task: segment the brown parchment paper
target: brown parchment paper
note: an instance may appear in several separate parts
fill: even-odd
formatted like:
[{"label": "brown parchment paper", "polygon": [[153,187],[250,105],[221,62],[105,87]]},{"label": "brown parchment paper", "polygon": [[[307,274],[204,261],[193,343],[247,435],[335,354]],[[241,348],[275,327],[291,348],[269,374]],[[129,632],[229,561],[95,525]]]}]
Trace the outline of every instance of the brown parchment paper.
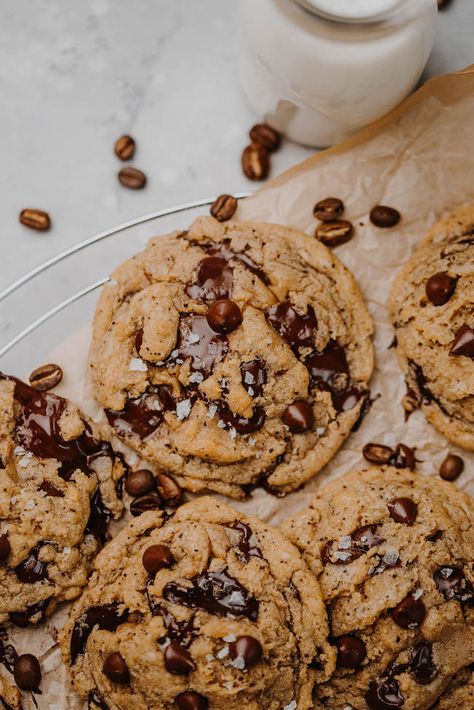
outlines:
[{"label": "brown parchment paper", "polygon": [[[372,393],[380,395],[358,432],[351,435],[331,463],[303,489],[278,500],[259,489],[248,502],[230,503],[275,524],[307,505],[315,490],[327,482],[364,463],[361,452],[363,445],[371,440],[393,446],[400,441],[416,448],[420,474],[436,476],[440,464],[447,452],[456,450],[426,422],[421,411],[417,411],[405,422],[401,406],[405,388],[394,350],[389,348],[394,333],[387,317],[386,303],[392,279],[431,225],[457,207],[474,201],[474,65],[462,72],[433,79],[389,114],[340,145],[318,154],[270,181],[260,190],[240,204],[237,215],[239,219],[276,222],[293,226],[311,234],[316,226],[311,210],[316,201],[328,196],[338,196],[345,202],[347,218],[356,225],[356,234],[352,241],[338,248],[335,252],[352,271],[362,289],[375,324],[376,369],[371,384]],[[9,634],[19,652],[34,653],[40,658],[43,672],[42,695],[36,698],[40,709],[61,710],[80,708],[84,706],[71,692],[55,639],[67,612],[65,607],[40,628],[27,630],[13,629]],[[92,416],[100,419],[100,414],[88,392],[86,378],[86,363],[90,329],[85,327],[51,354],[51,360],[62,365],[67,376],[57,393],[68,396]],[[376,204],[386,204],[398,208],[403,218],[395,229],[384,230],[375,228],[368,219],[369,210]],[[458,450],[465,460],[465,471],[456,484],[474,495],[474,455]],[[25,693],[24,704],[27,709],[34,706]]]}]

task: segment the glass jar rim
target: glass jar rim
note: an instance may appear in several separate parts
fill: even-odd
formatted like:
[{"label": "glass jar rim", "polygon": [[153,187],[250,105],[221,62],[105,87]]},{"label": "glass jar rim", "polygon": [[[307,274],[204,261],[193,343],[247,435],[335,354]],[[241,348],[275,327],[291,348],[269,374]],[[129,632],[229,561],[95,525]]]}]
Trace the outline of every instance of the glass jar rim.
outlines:
[{"label": "glass jar rim", "polygon": [[400,4],[402,0],[298,0],[294,0],[301,6],[310,12],[321,16],[331,20],[343,22],[356,22],[358,23],[371,22],[380,18],[393,10]]}]

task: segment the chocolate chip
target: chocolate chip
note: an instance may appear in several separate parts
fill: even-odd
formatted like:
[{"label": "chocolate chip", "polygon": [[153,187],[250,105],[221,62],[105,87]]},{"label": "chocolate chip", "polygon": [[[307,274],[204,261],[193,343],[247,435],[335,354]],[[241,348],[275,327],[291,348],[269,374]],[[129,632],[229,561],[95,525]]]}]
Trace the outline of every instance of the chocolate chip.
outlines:
[{"label": "chocolate chip", "polygon": [[137,517],[143,513],[148,511],[161,509],[163,506],[163,502],[159,496],[155,494],[149,494],[137,498],[133,500],[130,506],[130,512],[132,516]]},{"label": "chocolate chip", "polygon": [[179,710],[208,710],[209,706],[208,700],[205,697],[194,691],[186,691],[177,696],[176,701]]},{"label": "chocolate chip", "polygon": [[155,487],[155,479],[151,471],[144,469],[139,469],[128,474],[125,481],[125,489],[130,496],[137,497],[142,496],[152,491]]},{"label": "chocolate chip", "polygon": [[390,517],[397,522],[405,525],[412,526],[416,520],[417,514],[417,505],[412,499],[405,497],[394,499],[387,504],[390,513]]},{"label": "chocolate chip", "polygon": [[270,160],[268,151],[261,145],[257,143],[252,143],[243,150],[241,161],[243,171],[246,177],[256,181],[265,179],[268,175],[270,167]]},{"label": "chocolate chip", "polygon": [[249,134],[252,143],[256,143],[262,146],[270,153],[278,150],[281,144],[281,137],[280,133],[266,123],[259,123],[261,124],[256,124],[250,129]]},{"label": "chocolate chip", "polygon": [[26,226],[37,231],[46,231],[50,229],[51,225],[51,220],[49,214],[42,210],[29,208],[21,210],[19,217],[20,222],[25,226]]},{"label": "chocolate chip", "polygon": [[447,601],[457,601],[461,603],[467,603],[472,604],[474,600],[474,589],[471,583],[465,576],[463,572],[460,568],[453,566],[443,566],[436,571],[433,576],[437,588]]},{"label": "chocolate chip", "polygon": [[24,654],[17,657],[14,663],[13,669],[13,673],[16,684],[21,690],[28,691],[37,691],[41,682],[41,668],[37,657],[31,654]]},{"label": "chocolate chip", "polygon": [[323,222],[333,222],[339,219],[339,217],[344,213],[344,203],[338,198],[330,197],[317,202],[313,209],[313,213],[315,217]]},{"label": "chocolate chip", "polygon": [[220,222],[224,222],[232,218],[236,211],[238,203],[235,197],[227,194],[221,194],[212,204],[210,210],[211,215]]},{"label": "chocolate chip", "polygon": [[127,135],[122,135],[116,142],[114,146],[114,150],[115,154],[120,160],[125,161],[130,160],[133,156],[135,152],[136,145],[135,141],[131,136]]},{"label": "chocolate chip", "polygon": [[209,325],[206,315],[190,314],[180,317],[177,342],[175,348],[167,359],[167,364],[171,365],[175,363],[180,364],[189,358],[191,372],[199,372],[205,379],[210,375],[216,362],[220,362],[228,352],[228,339],[224,334],[218,333]]},{"label": "chocolate chip", "polygon": [[459,456],[454,454],[448,454],[442,463],[440,467],[439,472],[441,478],[447,481],[453,481],[457,479],[462,473],[464,469],[464,463],[463,459]]},{"label": "chocolate chip", "polygon": [[426,609],[424,604],[420,598],[416,599],[412,594],[408,594],[397,606],[392,609],[391,614],[393,621],[399,626],[406,629],[415,628],[421,625],[425,618],[426,614]]},{"label": "chocolate chip", "polygon": [[27,584],[33,584],[43,580],[48,579],[47,568],[47,563],[40,561],[38,556],[42,545],[39,544],[29,552],[27,558],[17,565],[14,570],[18,580],[22,583]]},{"label": "chocolate chip", "polygon": [[144,551],[142,558],[142,562],[145,569],[150,575],[155,575],[160,570],[164,568],[169,568],[173,565],[174,561],[173,555],[167,546],[160,544],[153,544]]},{"label": "chocolate chip", "polygon": [[257,664],[261,660],[263,653],[263,649],[261,643],[255,638],[248,635],[237,637],[236,641],[229,643],[229,651],[230,657],[234,660],[238,657],[243,660],[245,669],[249,668]]},{"label": "chocolate chip", "polygon": [[114,631],[122,624],[126,623],[129,615],[129,610],[117,602],[112,603],[99,606],[90,607],[80,616],[76,620],[72,631],[70,643],[71,665],[73,665],[79,655],[83,655],[85,651],[88,638],[95,626],[101,630]]},{"label": "chocolate chip", "polygon": [[349,548],[339,549],[339,541],[329,540],[323,547],[321,551],[321,557],[324,564],[348,565],[357,559],[373,547],[380,545],[385,539],[378,534],[379,524],[374,523],[359,527],[350,534]]},{"label": "chocolate chip", "polygon": [[112,682],[120,684],[129,684],[130,680],[130,676],[128,668],[125,661],[119,652],[114,652],[107,657],[103,665],[103,672]]},{"label": "chocolate chip", "polygon": [[240,363],[240,367],[242,383],[247,392],[253,397],[262,396],[264,386],[267,381],[267,372],[264,361],[260,359]]},{"label": "chocolate chip", "polygon": [[298,313],[289,302],[282,302],[266,309],[265,314],[267,320],[270,324],[290,346],[294,351],[301,347],[310,347],[314,345],[314,332],[317,328],[317,319],[313,307],[309,305],[303,314]]},{"label": "chocolate chip", "polygon": [[39,486],[39,490],[44,492],[51,497],[64,498],[64,492],[58,488],[48,480],[44,480]]},{"label": "chocolate chip", "polygon": [[183,493],[181,486],[176,481],[173,477],[162,472],[158,472],[156,475],[156,483],[158,492],[167,505],[173,507],[178,505],[182,499]]},{"label": "chocolate chip", "polygon": [[138,190],[144,188],[147,182],[146,175],[140,170],[130,166],[121,169],[118,175],[118,179],[121,184],[125,187],[129,189]]},{"label": "chocolate chip", "polygon": [[314,423],[314,417],[312,408],[310,404],[303,400],[297,400],[288,406],[284,412],[282,418],[285,425],[294,433],[301,433],[310,429],[311,429]]},{"label": "chocolate chip", "polygon": [[237,303],[229,299],[222,299],[214,302],[210,305],[206,315],[207,321],[210,327],[216,332],[222,334],[226,334],[232,332],[238,328],[242,322],[242,313]]},{"label": "chocolate chip", "polygon": [[328,247],[335,247],[343,244],[349,241],[352,237],[354,233],[354,229],[352,223],[346,220],[337,220],[339,221],[323,222],[316,227],[315,234],[316,238]]},{"label": "chocolate chip", "polygon": [[5,563],[10,555],[11,549],[7,534],[0,534],[0,563]]},{"label": "chocolate chip", "polygon": [[50,363],[39,367],[32,372],[29,377],[29,381],[32,387],[39,391],[47,391],[53,388],[62,381],[63,374],[62,370],[58,365]]},{"label": "chocolate chip", "polygon": [[165,666],[167,671],[173,674],[180,675],[187,675],[196,669],[196,666],[188,650],[177,641],[173,640],[165,649],[164,658]]},{"label": "chocolate chip", "polygon": [[430,684],[435,679],[438,674],[438,670],[433,661],[432,650],[432,644],[428,641],[421,641],[414,647],[412,656],[409,665],[410,671],[415,679],[419,684],[426,685]]},{"label": "chocolate chip", "polygon": [[336,639],[337,653],[337,663],[338,667],[353,669],[359,668],[365,659],[367,654],[365,644],[359,637],[348,635],[344,635]]},{"label": "chocolate chip", "polygon": [[109,707],[103,698],[99,694],[96,690],[91,690],[88,696],[88,706],[89,710],[91,707],[95,706],[101,710],[109,710]]},{"label": "chocolate chip", "polygon": [[378,465],[388,464],[394,452],[391,447],[375,443],[368,443],[363,448],[362,452],[365,459],[369,462]]},{"label": "chocolate chip", "polygon": [[242,561],[246,563],[249,563],[252,557],[257,557],[262,559],[262,553],[255,540],[252,529],[247,525],[241,521],[235,521],[227,526],[231,529],[238,531],[240,534],[240,539],[237,544],[236,556]]},{"label": "chocolate chip", "polygon": [[187,284],[185,290],[187,295],[194,299],[202,299],[206,301],[227,298],[230,293],[233,281],[233,273],[232,268],[229,264],[227,259],[220,256],[208,256],[201,260],[197,269],[196,282]]},{"label": "chocolate chip", "polygon": [[427,281],[425,287],[426,295],[432,304],[436,306],[441,306],[447,303],[452,296],[456,288],[457,280],[446,272],[440,272],[431,276]]},{"label": "chocolate chip", "polygon": [[404,702],[404,698],[402,694],[397,680],[392,676],[370,682],[369,688],[365,696],[366,703],[371,710],[395,710],[403,706]]},{"label": "chocolate chip", "polygon": [[474,330],[467,325],[463,325],[457,331],[449,353],[452,356],[465,356],[470,358],[474,358]]},{"label": "chocolate chip", "polygon": [[392,457],[391,458],[389,463],[393,466],[398,469],[408,468],[408,469],[413,471],[416,466],[415,449],[412,448],[400,442],[396,447]]},{"label": "chocolate chip", "polygon": [[374,225],[380,228],[389,228],[393,227],[399,223],[401,216],[399,212],[394,208],[382,205],[377,205],[370,211],[370,219]]}]

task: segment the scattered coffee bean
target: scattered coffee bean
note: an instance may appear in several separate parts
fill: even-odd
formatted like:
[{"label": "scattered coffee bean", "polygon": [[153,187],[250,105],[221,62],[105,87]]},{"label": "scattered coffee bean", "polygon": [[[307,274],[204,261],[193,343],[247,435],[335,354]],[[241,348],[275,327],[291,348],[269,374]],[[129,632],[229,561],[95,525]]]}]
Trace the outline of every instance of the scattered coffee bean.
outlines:
[{"label": "scattered coffee bean", "polygon": [[209,307],[206,316],[207,321],[210,327],[216,332],[222,334],[227,334],[237,329],[242,322],[242,313],[237,303],[229,299],[222,299],[213,302]]},{"label": "scattered coffee bean", "polygon": [[452,0],[438,0],[438,9],[441,10],[445,10],[452,2]]},{"label": "scattered coffee bean", "polygon": [[0,534],[0,563],[6,562],[9,556],[11,551],[11,547],[8,538],[7,534]]},{"label": "scattered coffee bean", "polygon": [[141,171],[139,169],[129,166],[122,169],[118,174],[118,178],[120,183],[125,187],[130,189],[137,190],[144,188],[146,184],[147,180],[146,175]]},{"label": "scattered coffee bean", "polygon": [[245,669],[249,668],[257,664],[261,660],[263,653],[263,649],[261,643],[256,638],[246,635],[248,636],[243,636],[237,637],[236,641],[229,643],[229,652],[230,656],[233,660],[239,657],[243,660]]},{"label": "scattered coffee bean", "polygon": [[344,212],[344,203],[338,198],[329,197],[317,202],[313,209],[313,213],[315,217],[323,222],[333,222],[338,220]]},{"label": "scattered coffee bean", "polygon": [[222,194],[212,203],[210,210],[212,216],[220,222],[226,221],[232,218],[237,208],[237,201],[235,197],[227,194]]},{"label": "scattered coffee bean", "polygon": [[187,675],[196,669],[196,666],[188,650],[176,640],[172,640],[165,650],[164,659],[166,670],[171,673],[178,675]]},{"label": "scattered coffee bean", "polygon": [[268,175],[270,167],[270,160],[268,151],[262,146],[257,143],[252,143],[243,150],[241,161],[244,174],[248,178],[256,181],[265,179]]},{"label": "scattered coffee bean", "polygon": [[348,221],[344,220],[337,220],[339,221],[327,222],[323,222],[316,227],[315,236],[324,244],[329,247],[335,247],[343,244],[349,241],[352,237],[354,233],[353,225]]},{"label": "scattered coffee bean", "polygon": [[176,701],[179,710],[208,710],[209,704],[206,698],[198,693],[194,691],[186,691],[177,696]]},{"label": "scattered coffee bean", "polygon": [[50,229],[51,225],[51,220],[49,214],[42,210],[28,208],[30,209],[23,209],[20,214],[19,219],[21,223],[25,226],[38,231],[46,231]]},{"label": "scattered coffee bean", "polygon": [[337,653],[337,664],[339,667],[353,669],[359,668],[367,656],[365,643],[359,638],[355,636],[345,635],[336,639]]},{"label": "scattered coffee bean", "polygon": [[447,481],[454,481],[460,476],[464,469],[464,463],[463,459],[459,456],[454,454],[448,454],[442,463],[440,467],[439,472],[441,478]]},{"label": "scattered coffee bean", "polygon": [[156,483],[158,490],[158,492],[167,505],[173,507],[178,505],[182,499],[183,493],[181,486],[177,483],[173,477],[162,472],[158,472],[156,475]]},{"label": "scattered coffee bean", "polygon": [[420,598],[415,598],[412,594],[408,594],[391,612],[392,619],[399,627],[407,629],[411,628],[415,628],[421,625],[425,618],[426,614],[426,609],[424,604]]},{"label": "scattered coffee bean", "polygon": [[394,452],[391,447],[375,443],[368,443],[363,448],[362,452],[365,459],[369,462],[378,465],[388,464]]},{"label": "scattered coffee bean", "polygon": [[163,507],[163,503],[161,499],[158,495],[154,494],[149,494],[137,498],[131,503],[130,508],[130,512],[132,516],[136,517],[147,511],[160,509]]},{"label": "scattered coffee bean", "polygon": [[387,506],[389,510],[390,516],[396,522],[410,526],[414,525],[417,515],[417,504],[409,498],[402,497],[393,500],[388,503]]},{"label": "scattered coffee bean", "polygon": [[311,428],[314,422],[314,417],[312,408],[310,404],[303,400],[297,400],[287,407],[283,415],[283,422],[289,428],[291,432],[297,433],[301,433]]},{"label": "scattered coffee bean", "polygon": [[431,303],[436,306],[441,306],[447,303],[452,296],[455,290],[457,282],[456,278],[452,277],[446,272],[440,272],[431,276],[427,281],[425,287],[426,294]]},{"label": "scattered coffee bean", "polygon": [[142,562],[145,569],[150,575],[155,575],[160,569],[169,568],[173,565],[174,561],[173,555],[167,546],[160,544],[154,544],[147,548],[143,553]]},{"label": "scattered coffee bean", "polygon": [[146,469],[140,469],[129,473],[125,481],[125,489],[130,496],[137,497],[143,496],[155,489],[155,478],[152,473],[152,472]]},{"label": "scattered coffee bean", "polygon": [[61,382],[63,374],[61,367],[55,364],[51,363],[39,367],[32,372],[29,377],[29,381],[32,387],[40,392],[47,391],[53,388]]},{"label": "scattered coffee bean", "polygon": [[13,673],[16,684],[21,690],[28,691],[34,691],[38,690],[41,680],[41,668],[38,659],[33,654],[23,654],[16,658],[13,665]]},{"label": "scattered coffee bean", "polygon": [[281,142],[281,134],[266,123],[259,123],[261,124],[256,124],[250,129],[249,134],[252,143],[258,144],[262,146],[270,153],[274,152],[279,149]]},{"label": "scattered coffee bean", "polygon": [[470,358],[474,358],[474,330],[467,325],[463,325],[457,331],[449,353],[452,356],[465,356]]},{"label": "scattered coffee bean", "polygon": [[119,652],[115,652],[107,656],[103,665],[103,672],[112,682],[120,684],[128,684],[130,681],[130,676],[128,668],[125,661]]},{"label": "scattered coffee bean", "polygon": [[399,212],[394,208],[382,205],[377,205],[370,211],[370,221],[376,226],[380,228],[391,228],[399,223],[401,216]]},{"label": "scattered coffee bean", "polygon": [[122,135],[116,142],[114,148],[115,155],[121,160],[124,161],[130,160],[133,156],[135,152],[136,145],[135,141],[131,136],[127,135]]}]

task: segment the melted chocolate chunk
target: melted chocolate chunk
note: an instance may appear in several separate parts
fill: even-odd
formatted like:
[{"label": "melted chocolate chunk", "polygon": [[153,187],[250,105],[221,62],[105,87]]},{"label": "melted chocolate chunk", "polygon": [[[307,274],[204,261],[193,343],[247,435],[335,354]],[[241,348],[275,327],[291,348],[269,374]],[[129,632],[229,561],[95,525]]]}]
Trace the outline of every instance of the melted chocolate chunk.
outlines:
[{"label": "melted chocolate chunk", "polygon": [[134,343],[137,354],[140,355],[140,350],[142,345],[143,339],[143,332],[144,334],[143,328],[138,329],[140,330],[136,330]]},{"label": "melted chocolate chunk", "polygon": [[343,547],[338,547],[338,541],[328,541],[324,546],[321,553],[322,560],[324,564],[332,563],[330,564],[344,565],[349,564],[357,559],[373,547],[381,544],[385,540],[378,533],[379,524],[370,524],[357,529],[349,536],[344,541]]},{"label": "melted chocolate chunk", "polygon": [[30,551],[27,558],[18,565],[14,570],[18,580],[22,583],[32,584],[43,580],[48,579],[47,568],[47,564],[38,559],[38,555],[42,545],[38,545]]},{"label": "melted chocolate chunk", "polygon": [[64,492],[56,487],[49,480],[44,480],[39,487],[39,490],[44,491],[49,497],[55,497],[64,498]]},{"label": "melted chocolate chunk", "polygon": [[11,612],[9,616],[12,623],[17,626],[23,628],[29,624],[32,618],[38,614],[40,615],[38,621],[42,621],[45,619],[50,600],[50,597],[27,607],[26,611],[22,612]]},{"label": "melted chocolate chunk", "polygon": [[267,372],[264,361],[260,359],[256,359],[251,361],[241,363],[240,368],[243,387],[244,387],[250,396],[254,397],[263,396],[263,388],[267,381]]},{"label": "melted chocolate chunk", "polygon": [[391,612],[392,618],[397,625],[406,629],[415,628],[421,625],[425,618],[426,614],[426,608],[421,598],[415,598],[412,594],[408,594]]},{"label": "melted chocolate chunk", "polygon": [[332,391],[331,395],[334,408],[339,412],[352,410],[362,397],[366,396],[366,391],[359,389],[356,385],[349,388],[350,389],[339,391]]},{"label": "melted chocolate chunk", "polygon": [[416,520],[418,507],[416,503],[409,498],[403,497],[401,498],[394,499],[387,504],[391,519],[398,523],[412,526]]},{"label": "melted chocolate chunk", "polygon": [[156,431],[163,421],[164,411],[175,411],[176,404],[169,386],[165,385],[149,386],[146,391],[137,398],[129,400],[122,411],[117,411],[106,409],[105,412],[110,425],[122,436],[136,435],[144,440]]},{"label": "melted chocolate chunk", "polygon": [[9,673],[13,674],[13,670],[15,661],[18,657],[16,650],[13,645],[9,644],[5,644],[1,638],[0,641],[0,663],[7,669]]},{"label": "melted chocolate chunk", "polygon": [[109,655],[106,658],[103,665],[103,672],[112,682],[120,684],[130,684],[130,674],[128,668],[124,659],[119,652],[114,652]]},{"label": "melted chocolate chunk", "polygon": [[444,532],[443,530],[437,530],[432,533],[426,536],[425,540],[432,542],[436,542],[441,539],[443,538]]},{"label": "melted chocolate chunk", "polygon": [[240,533],[240,539],[237,545],[236,555],[243,562],[248,563],[252,557],[257,557],[263,559],[262,552],[254,540],[252,542],[253,532],[249,526],[240,521],[236,521],[226,526],[229,528],[236,530]]},{"label": "melted chocolate chunk", "polygon": [[463,572],[460,568],[453,566],[443,566],[436,571],[434,575],[434,580],[438,590],[444,597],[448,601],[454,600],[464,604],[472,605],[474,601],[474,589],[472,584],[465,576]]},{"label": "melted chocolate chunk", "polygon": [[317,329],[317,320],[312,306],[308,306],[306,314],[299,314],[289,302],[283,302],[266,309],[265,314],[267,320],[270,324],[291,347],[295,351],[302,347],[312,347],[314,343],[313,339],[314,335],[313,331]]},{"label": "melted chocolate chunk", "polygon": [[370,572],[371,576],[383,573],[387,569],[397,568],[401,566],[401,561],[399,556],[391,555],[387,553],[383,555],[378,554],[374,555],[373,559],[374,561],[378,560],[378,564]]},{"label": "melted chocolate chunk", "polygon": [[370,683],[368,691],[365,696],[368,707],[372,710],[393,710],[402,707],[404,703],[404,698],[402,694],[397,680],[393,677],[387,677]]},{"label": "melted chocolate chunk", "polygon": [[7,534],[0,534],[0,565],[6,562],[11,552],[11,548],[9,540]]},{"label": "melted chocolate chunk", "polygon": [[195,576],[187,582],[183,583],[173,581],[166,584],[163,590],[163,598],[171,602],[191,608],[197,608],[219,616],[229,615],[239,617],[246,617],[255,622],[258,615],[258,602],[236,579],[232,577],[225,570],[221,572],[206,572]]},{"label": "melted chocolate chunk", "polygon": [[458,330],[455,335],[449,354],[452,356],[465,356],[474,359],[474,329],[473,329],[467,325],[463,325]]},{"label": "melted chocolate chunk", "polygon": [[166,635],[160,639],[160,643],[170,640],[177,640],[182,646],[186,647],[190,645],[193,639],[198,633],[194,626],[194,615],[188,620],[178,621],[172,613],[160,604],[154,602],[147,590],[148,605],[153,616],[161,615],[167,631]]},{"label": "melted chocolate chunk", "polygon": [[126,622],[129,614],[128,608],[119,612],[119,603],[113,601],[113,603],[100,606],[92,607],[85,612],[76,620],[71,636],[70,646],[71,660],[71,665],[74,664],[78,656],[84,654],[88,637],[96,625],[100,630],[115,631],[122,624]]},{"label": "melted chocolate chunk", "polygon": [[312,406],[307,402],[303,400],[298,400],[288,405],[288,406],[283,413],[282,418],[283,422],[292,433],[302,433],[312,428],[314,423],[314,416]]},{"label": "melted chocolate chunk", "polygon": [[87,534],[92,534],[95,538],[103,543],[106,541],[108,536],[107,531],[109,521],[112,517],[112,513],[104,504],[101,494],[100,489],[97,489],[90,501],[90,515],[84,532]]},{"label": "melted chocolate chunk", "polygon": [[221,256],[210,256],[203,259],[199,264],[195,282],[191,282],[186,285],[185,291],[188,296],[195,300],[201,299],[208,302],[214,300],[228,298],[232,289],[233,279],[233,271],[227,260]]},{"label": "melted chocolate chunk", "polygon": [[439,673],[433,661],[432,650],[432,644],[425,640],[420,642],[414,647],[412,656],[409,665],[409,669],[415,680],[422,685],[427,685],[431,683]]},{"label": "melted chocolate chunk", "polygon": [[216,362],[220,362],[228,352],[228,341],[226,336],[215,332],[210,326],[205,315],[190,314],[185,316],[181,315],[176,346],[166,361],[167,365],[181,364],[189,358],[191,372],[200,373],[204,379],[211,374]]},{"label": "melted chocolate chunk", "polygon": [[266,285],[270,285],[270,280],[264,271],[248,254],[246,250],[238,252],[230,248],[230,239],[226,239],[219,244],[211,243],[199,245],[206,250],[209,255],[217,256],[229,262],[236,261],[243,265],[245,268],[256,276]]},{"label": "melted chocolate chunk", "polygon": [[88,696],[88,706],[90,709],[93,705],[103,710],[109,710],[109,706],[106,704],[105,700],[101,697],[97,691],[91,691]]},{"label": "melted chocolate chunk", "polygon": [[[358,402],[363,396],[367,396],[367,392],[354,385],[350,385],[350,373],[344,349],[334,340],[330,339],[322,352],[314,351],[305,358],[304,363],[309,372],[312,384],[330,392],[334,408],[338,411],[347,411],[354,408]],[[370,407],[371,403],[369,398],[364,416]]]},{"label": "melted chocolate chunk", "polygon": [[229,427],[235,429],[237,433],[242,434],[252,433],[260,429],[264,424],[266,417],[265,410],[261,407],[254,407],[252,418],[248,419],[233,412],[224,400],[218,400],[213,403],[217,406],[220,419]]}]

